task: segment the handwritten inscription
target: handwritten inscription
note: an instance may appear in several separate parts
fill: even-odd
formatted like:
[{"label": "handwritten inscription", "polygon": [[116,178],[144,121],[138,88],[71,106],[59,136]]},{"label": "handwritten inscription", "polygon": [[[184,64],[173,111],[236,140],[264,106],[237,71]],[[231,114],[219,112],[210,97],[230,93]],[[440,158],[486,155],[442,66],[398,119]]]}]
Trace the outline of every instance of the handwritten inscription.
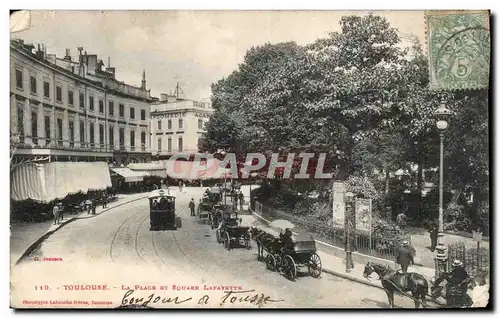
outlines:
[{"label": "handwritten inscription", "polygon": [[[168,303],[178,305],[191,301],[194,298],[190,297],[182,298],[178,296],[174,297],[160,296],[154,293],[152,293],[147,296],[143,296],[135,294],[135,290],[129,289],[124,295],[121,301],[121,306],[126,306],[133,305],[137,307],[147,307],[156,304],[166,304]],[[260,307],[262,307],[269,303],[282,302],[285,300],[275,300],[268,296],[262,293],[255,293],[255,290],[248,290],[244,291],[224,291],[223,296],[219,298],[219,305],[222,306],[226,304],[251,304]],[[205,305],[209,305],[210,301],[210,297],[207,294],[196,300],[197,304]]]},{"label": "handwritten inscription", "polygon": [[163,304],[168,303],[181,304],[186,302],[192,299],[191,297],[187,298],[181,299],[177,296],[173,298],[169,297],[164,297],[158,296],[153,293],[146,297],[131,297],[135,291],[133,290],[128,290],[123,297],[121,303],[123,305],[137,305],[146,307],[150,304],[162,303]]}]

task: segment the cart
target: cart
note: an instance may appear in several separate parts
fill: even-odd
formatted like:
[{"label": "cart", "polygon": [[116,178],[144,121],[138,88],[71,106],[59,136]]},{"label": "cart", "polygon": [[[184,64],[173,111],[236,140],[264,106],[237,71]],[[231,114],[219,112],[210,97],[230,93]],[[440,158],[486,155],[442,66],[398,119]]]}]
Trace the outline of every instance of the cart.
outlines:
[{"label": "cart", "polygon": [[310,275],[315,278],[319,278],[322,271],[322,265],[320,257],[316,252],[316,248],[315,241],[312,236],[308,235],[302,235],[304,236],[292,237],[293,243],[288,247],[282,246],[279,253],[269,254],[266,259],[266,265],[268,269],[273,270],[280,269],[287,278],[293,281],[297,276],[297,271],[306,266]]}]

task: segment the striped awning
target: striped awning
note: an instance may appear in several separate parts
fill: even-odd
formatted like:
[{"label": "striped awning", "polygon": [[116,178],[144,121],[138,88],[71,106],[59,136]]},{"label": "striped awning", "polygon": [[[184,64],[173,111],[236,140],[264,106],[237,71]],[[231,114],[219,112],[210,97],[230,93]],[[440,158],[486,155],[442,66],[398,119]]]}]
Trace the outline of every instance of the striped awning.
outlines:
[{"label": "striped awning", "polygon": [[125,180],[125,182],[138,182],[143,181],[144,177],[149,175],[149,173],[142,171],[134,171],[128,168],[122,167],[118,168],[111,168],[109,169],[123,177]]},{"label": "striped awning", "polygon": [[110,176],[108,165],[104,162],[54,162],[52,163],[38,164],[30,163],[19,166],[12,172],[11,179],[11,196],[13,200],[20,201],[30,199],[39,202],[47,203],[57,199],[62,199],[68,195],[80,192],[86,193],[90,190],[102,190],[112,186]]}]

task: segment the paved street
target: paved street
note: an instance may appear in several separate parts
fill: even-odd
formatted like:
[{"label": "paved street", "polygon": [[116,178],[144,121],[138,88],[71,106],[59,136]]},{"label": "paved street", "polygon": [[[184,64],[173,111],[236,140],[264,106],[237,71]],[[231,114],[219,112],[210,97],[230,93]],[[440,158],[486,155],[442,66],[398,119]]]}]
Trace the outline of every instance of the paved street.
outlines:
[{"label": "paved street", "polygon": [[[245,290],[253,290],[284,302],[267,303],[264,307],[358,307],[383,308],[388,306],[385,293],[381,290],[323,273],[319,280],[305,275],[292,282],[277,273],[266,270],[265,264],[257,261],[256,248],[249,250],[238,248],[228,251],[216,242],[215,233],[206,225],[189,216],[187,204],[192,196],[197,202],[201,195],[201,188],[188,188],[177,198],[177,212],[182,218],[182,227],[174,232],[150,232],[147,200],[140,200],[109,211],[97,217],[78,220],[62,228],[47,239],[27,263],[13,269],[12,286],[18,292],[13,294],[13,301],[46,298],[50,295],[59,298],[75,294],[60,292],[61,286],[69,284],[106,284],[117,291],[90,296],[102,300],[106,299],[113,302],[112,306],[118,306],[123,295],[122,285],[146,284],[163,285],[222,285],[241,286]],[[204,292],[200,290],[200,297],[205,293],[215,300],[210,302],[211,306],[219,306],[221,291]],[[413,301],[396,296],[396,305],[402,307],[413,307]],[[58,262],[36,262],[33,257],[63,258]],[[49,284],[49,291],[34,290],[34,286]],[[203,306],[194,302],[178,305],[185,307]],[[79,300],[93,293],[79,292]],[[43,268],[45,277],[38,277],[35,273]],[[16,284],[20,274],[23,278],[23,285]],[[241,305],[236,302],[233,306],[256,306],[255,304]],[[173,306],[165,304],[155,304],[156,307]],[[174,296],[182,296],[182,291],[177,291]],[[24,295],[22,300],[14,295]]]}]

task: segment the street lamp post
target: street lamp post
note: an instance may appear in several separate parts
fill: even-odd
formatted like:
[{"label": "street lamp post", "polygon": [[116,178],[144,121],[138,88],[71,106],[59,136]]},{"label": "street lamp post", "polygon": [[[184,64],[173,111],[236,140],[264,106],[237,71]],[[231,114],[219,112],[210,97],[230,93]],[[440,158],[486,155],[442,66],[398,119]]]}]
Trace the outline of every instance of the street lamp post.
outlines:
[{"label": "street lamp post", "polygon": [[443,190],[444,158],[444,148],[443,144],[444,136],[444,132],[448,126],[447,117],[451,114],[451,110],[447,109],[445,103],[441,102],[440,106],[436,109],[435,114],[437,118],[436,125],[439,131],[440,137],[440,155],[439,178],[439,205],[438,228],[438,238],[436,250],[436,277],[438,277],[442,272],[446,270],[446,264],[447,260],[446,249],[445,245],[443,244],[444,228],[444,221],[443,198]]},{"label": "street lamp post", "polygon": [[344,218],[345,220],[345,234],[346,242],[345,246],[346,258],[346,272],[349,273],[354,267],[352,256],[351,238],[352,222],[352,216],[354,209],[354,194],[351,192],[346,192],[345,195],[345,209],[346,209]]},{"label": "street lamp post", "polygon": [[446,106],[443,101],[435,112],[437,118],[436,125],[439,130],[440,138],[440,155],[439,178],[439,207],[438,230],[438,244],[442,242],[442,238],[444,235],[444,222],[443,199],[443,181],[444,165],[443,161],[444,153],[444,148],[443,144],[444,136],[444,131],[448,128],[448,123],[445,119],[452,114],[450,110],[446,108]]}]

